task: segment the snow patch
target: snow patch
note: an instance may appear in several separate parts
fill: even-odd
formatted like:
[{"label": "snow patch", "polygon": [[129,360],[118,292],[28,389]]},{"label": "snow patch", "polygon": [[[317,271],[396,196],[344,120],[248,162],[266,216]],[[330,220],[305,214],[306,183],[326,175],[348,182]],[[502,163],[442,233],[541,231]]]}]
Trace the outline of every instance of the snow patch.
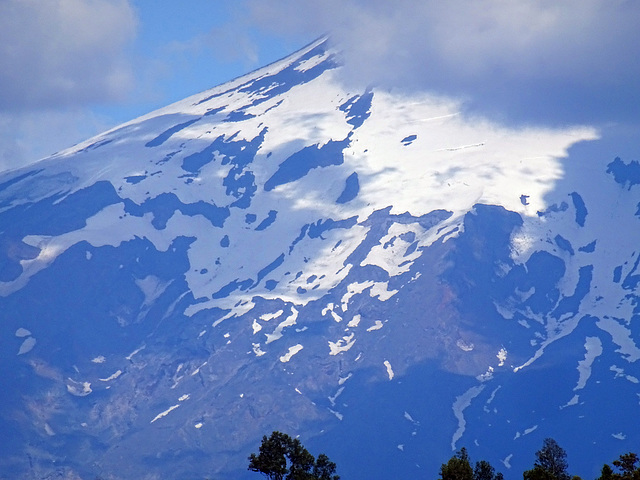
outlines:
[{"label": "snow patch", "polygon": [[254,319],[253,322],[252,326],[253,332],[254,335],[260,331],[261,329],[262,331],[262,326],[258,323],[256,319]]},{"label": "snow patch", "polygon": [[22,355],[30,352],[34,347],[36,343],[36,339],[33,337],[27,337],[22,343],[17,354],[18,355]]},{"label": "snow patch", "polygon": [[505,348],[501,348],[496,356],[498,357],[499,362],[498,366],[504,366],[504,364],[507,358],[507,351]]},{"label": "snow patch", "polygon": [[358,326],[361,320],[361,315],[357,313],[347,325],[347,327],[352,328],[354,328]]},{"label": "snow patch", "polygon": [[632,335],[630,330],[612,318],[602,318],[597,321],[596,324],[599,328],[610,334],[614,343],[621,347],[615,351],[619,353],[629,362],[634,362],[640,359],[640,349],[635,344],[631,336]]},{"label": "snow patch", "polygon": [[117,370],[117,371],[108,377],[103,379],[103,378],[98,379],[103,382],[107,382],[118,378],[123,372],[121,370]]},{"label": "snow patch", "polygon": [[254,354],[258,357],[262,356],[266,354],[266,352],[262,350],[261,349],[260,343],[252,343],[253,350]]},{"label": "snow patch", "polygon": [[90,382],[77,382],[68,377],[66,386],[69,393],[75,396],[82,397],[89,395],[92,391]]},{"label": "snow patch", "polygon": [[389,361],[387,360],[386,360],[383,362],[386,369],[389,380],[391,380],[393,379],[395,374]]},{"label": "snow patch", "polygon": [[133,357],[139,353],[141,351],[146,348],[146,345],[144,345],[135,350],[126,357],[125,356],[126,360],[131,361]]},{"label": "snow patch", "polygon": [[452,450],[456,450],[456,443],[462,436],[466,428],[466,421],[464,417],[464,410],[470,406],[473,399],[479,395],[483,390],[485,385],[479,385],[471,388],[461,395],[456,397],[452,407],[454,415],[458,421],[458,427],[452,438],[451,445]]},{"label": "snow patch", "polygon": [[298,311],[295,307],[291,307],[292,314],[279,324],[274,331],[270,334],[265,334],[266,338],[265,344],[269,344],[283,337],[283,329],[291,326],[295,325],[298,315]]},{"label": "snow patch", "polygon": [[352,335],[346,336],[336,342],[327,341],[329,345],[330,351],[330,355],[336,355],[340,353],[348,351],[354,344],[356,340],[355,338],[355,333],[350,334]]},{"label": "snow patch", "polygon": [[602,343],[598,337],[586,337],[585,346],[586,351],[584,360],[578,361],[578,366],[579,378],[574,391],[579,390],[584,388],[591,374],[591,368],[595,359],[603,353]]},{"label": "snow patch", "polygon": [[32,333],[28,330],[24,328],[21,327],[17,329],[15,333],[15,336],[20,338],[30,336],[31,334]]},{"label": "snow patch", "polygon": [[166,416],[172,411],[176,409],[181,405],[179,404],[175,404],[177,405],[172,406],[166,410],[160,413],[149,422],[152,423]]},{"label": "snow patch", "polygon": [[367,331],[368,332],[379,330],[383,327],[383,325],[382,321],[378,320],[376,320],[374,325],[368,328]]},{"label": "snow patch", "polygon": [[280,361],[283,363],[289,362],[292,357],[298,353],[304,348],[301,344],[297,344],[297,345],[290,347],[289,346],[288,352],[284,355],[280,357]]},{"label": "snow patch", "polygon": [[462,339],[458,339],[456,343],[456,346],[462,350],[468,352],[473,350],[474,348],[474,344],[472,343],[466,344]]}]

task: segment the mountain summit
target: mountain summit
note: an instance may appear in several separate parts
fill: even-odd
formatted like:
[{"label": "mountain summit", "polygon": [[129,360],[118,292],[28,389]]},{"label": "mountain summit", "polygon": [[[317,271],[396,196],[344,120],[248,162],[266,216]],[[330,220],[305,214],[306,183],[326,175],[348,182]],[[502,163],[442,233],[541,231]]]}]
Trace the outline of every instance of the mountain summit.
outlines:
[{"label": "mountain summit", "polygon": [[455,450],[465,446],[473,458],[490,460],[508,478],[530,467],[543,438],[554,437],[567,451],[573,472],[594,478],[602,464],[639,445],[639,274],[638,162],[593,153],[598,134],[592,129],[510,128],[460,113],[457,103],[429,95],[405,94],[373,88],[350,92],[341,81],[338,55],[323,38],[279,62],[125,124],[31,166],[0,174],[0,378],[1,478],[153,479],[158,478],[251,478],[246,457],[257,449],[261,436],[277,429],[298,437],[314,451],[326,451],[344,479],[432,477]]}]

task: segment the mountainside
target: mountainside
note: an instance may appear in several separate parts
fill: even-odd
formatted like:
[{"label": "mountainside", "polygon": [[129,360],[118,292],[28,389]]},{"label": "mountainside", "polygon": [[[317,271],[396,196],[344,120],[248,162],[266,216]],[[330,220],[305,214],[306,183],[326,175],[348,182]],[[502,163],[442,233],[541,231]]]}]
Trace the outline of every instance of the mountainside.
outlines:
[{"label": "mountainside", "polygon": [[312,453],[326,452],[344,479],[434,477],[453,451],[466,445],[472,458],[488,460],[508,478],[519,478],[545,437],[554,437],[568,452],[571,473],[595,478],[602,464],[640,445],[639,292],[640,164],[604,146],[592,128],[510,128],[459,113],[455,103],[428,95],[402,94],[375,88],[351,92],[340,82],[338,54],[322,39],[281,61],[130,122],[26,168],[0,174],[0,426],[0,478],[160,479],[258,478],[246,470],[248,454],[257,450],[262,435],[276,429],[299,436]]}]

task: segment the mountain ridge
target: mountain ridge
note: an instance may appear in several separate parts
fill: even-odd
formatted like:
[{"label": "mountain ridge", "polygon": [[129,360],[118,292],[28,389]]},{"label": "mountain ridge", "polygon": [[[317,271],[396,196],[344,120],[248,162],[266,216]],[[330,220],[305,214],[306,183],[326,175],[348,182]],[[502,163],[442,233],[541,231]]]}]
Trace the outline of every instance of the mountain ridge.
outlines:
[{"label": "mountain ridge", "polygon": [[[4,390],[11,392],[0,410],[2,425],[18,439],[4,446],[0,474],[44,477],[54,471],[89,479],[98,474],[117,478],[242,476],[247,456],[262,435],[276,428],[303,437],[306,444],[326,450],[345,478],[363,478],[387,468],[409,475],[431,471],[464,444],[473,456],[522,471],[542,437],[553,436],[573,455],[579,439],[599,436],[599,443],[583,447],[577,462],[586,470],[596,458],[598,467],[639,439],[631,429],[637,401],[637,253],[634,244],[638,228],[633,162],[604,159],[589,152],[599,135],[593,128],[513,129],[461,114],[453,102],[426,95],[401,95],[373,88],[346,92],[340,81],[336,52],[322,38],[282,61],[134,120],[29,167],[0,174],[0,307]],[[620,418],[600,418],[603,407],[613,404]]]}]

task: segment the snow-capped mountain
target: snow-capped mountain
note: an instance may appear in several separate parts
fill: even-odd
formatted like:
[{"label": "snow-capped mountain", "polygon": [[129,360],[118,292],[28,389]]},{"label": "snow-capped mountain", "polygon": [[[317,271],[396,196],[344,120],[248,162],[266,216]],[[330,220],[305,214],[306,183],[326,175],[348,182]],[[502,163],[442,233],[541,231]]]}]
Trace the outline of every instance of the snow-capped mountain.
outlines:
[{"label": "snow-capped mountain", "polygon": [[0,430],[0,478],[152,479],[157,478],[254,478],[246,469],[248,454],[257,450],[261,437],[275,429],[299,436],[312,453],[326,452],[344,479],[434,477],[453,451],[466,445],[473,459],[486,459],[510,479],[531,466],[544,437],[554,437],[567,451],[572,472],[591,479],[604,463],[640,445],[639,293],[640,165],[602,140],[593,128],[511,128],[460,113],[456,103],[429,95],[405,94],[373,88],[353,92],[342,85],[337,53],[322,39],[281,61],[130,122],[28,167],[0,174]]}]

